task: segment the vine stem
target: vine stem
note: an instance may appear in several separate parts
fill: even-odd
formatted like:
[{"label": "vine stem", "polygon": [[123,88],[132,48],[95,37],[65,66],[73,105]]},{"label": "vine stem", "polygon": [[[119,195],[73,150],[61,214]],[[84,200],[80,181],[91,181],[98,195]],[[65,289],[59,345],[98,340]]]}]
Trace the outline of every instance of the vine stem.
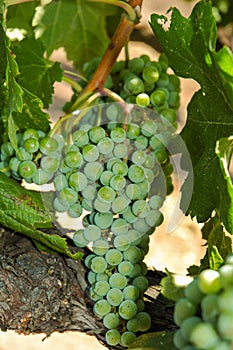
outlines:
[{"label": "vine stem", "polygon": [[135,26],[138,22],[140,17],[141,7],[144,0],[129,0],[128,4],[135,10],[137,20],[133,21],[125,14],[122,15],[120,22],[112,38],[104,55],[101,60],[99,65],[96,70],[91,79],[83,91],[79,96],[71,108],[69,112],[71,112],[79,108],[83,101],[90,97],[93,92],[102,89],[106,80],[109,75],[118,56],[122,49],[128,41],[131,34]]}]

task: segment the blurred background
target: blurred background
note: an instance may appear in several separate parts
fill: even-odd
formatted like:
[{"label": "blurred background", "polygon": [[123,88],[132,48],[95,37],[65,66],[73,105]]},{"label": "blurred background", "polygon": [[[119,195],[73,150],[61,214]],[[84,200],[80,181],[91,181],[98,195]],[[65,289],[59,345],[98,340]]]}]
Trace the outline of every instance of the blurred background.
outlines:
[{"label": "blurred background", "polygon": [[[164,222],[151,237],[150,250],[145,260],[148,266],[159,270],[163,270],[167,269],[178,274],[185,275],[189,266],[194,264],[198,264],[205,252],[204,242],[201,237],[200,232],[201,226],[189,218],[184,217],[177,227],[171,232],[167,232],[167,225],[170,218],[169,216],[178,199],[179,193],[179,186],[177,185],[172,195],[168,197],[164,206],[163,211],[165,218]],[[12,349],[25,350],[83,350],[100,350],[106,349],[92,336],[76,332],[56,333],[45,339],[45,335],[41,334],[28,336],[18,335],[11,331],[0,333],[0,350]],[[197,1],[169,0],[165,1],[159,0],[144,0],[142,11],[142,18],[140,23],[137,27],[138,35],[144,41],[131,41],[129,48],[131,58],[136,57],[142,54],[147,54],[153,59],[157,59],[159,53],[156,49],[156,40],[153,36],[149,25],[150,15],[153,13],[165,14],[170,7],[177,7],[184,16],[188,16]],[[50,113],[55,121],[62,113],[62,107],[72,94],[70,87],[65,82],[56,84],[54,101],[50,109]],[[186,108],[194,92],[198,89],[198,85],[194,81],[181,79],[181,106],[179,112],[179,128],[181,129],[185,122],[186,116]],[[67,68],[69,65],[63,52],[60,50],[54,54],[53,58],[62,61]],[[119,58],[124,58],[123,52]]]}]

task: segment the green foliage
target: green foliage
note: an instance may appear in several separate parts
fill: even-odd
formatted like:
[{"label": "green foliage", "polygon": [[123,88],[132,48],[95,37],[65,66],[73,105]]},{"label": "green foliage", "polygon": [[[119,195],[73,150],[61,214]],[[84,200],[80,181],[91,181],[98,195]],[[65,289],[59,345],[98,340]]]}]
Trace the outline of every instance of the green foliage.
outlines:
[{"label": "green foliage", "polygon": [[52,228],[52,216],[44,207],[40,193],[27,190],[22,187],[14,180],[10,179],[0,172],[0,195],[1,199],[0,204],[0,220],[1,224],[17,232],[19,232],[29,237],[39,245],[44,251],[48,248],[53,251],[65,254],[73,258],[80,258],[83,253],[78,253],[74,254],[69,251],[66,241],[66,239],[56,234],[47,234],[39,230],[42,228]]},{"label": "green foliage", "polygon": [[[193,97],[188,107],[188,119],[184,129],[181,134],[186,143],[192,159],[194,170],[194,189],[189,211],[192,217],[196,215],[198,222],[204,222],[210,217],[214,209],[218,209],[222,220],[231,234],[233,228],[226,215],[226,210],[223,210],[225,199],[229,196],[225,191],[226,187],[220,185],[225,181],[215,152],[215,145],[220,138],[230,136],[233,132],[232,120],[233,114],[233,91],[232,68],[228,71],[229,66],[233,59],[231,51],[224,46],[219,52],[215,51],[217,35],[216,23],[212,14],[211,1],[203,0],[196,5],[188,19],[184,18],[177,9],[173,8],[170,26],[167,31],[163,26],[167,19],[158,15],[152,15],[151,25],[157,37],[169,60],[169,64],[177,74],[183,77],[195,79],[200,84],[201,88]],[[186,188],[184,184],[184,192]]]},{"label": "green foliage", "polygon": [[162,350],[164,349],[175,350],[175,347],[173,343],[173,337],[174,333],[172,332],[156,332],[154,333],[150,333],[142,335],[135,340],[135,341],[129,348],[133,350]]}]

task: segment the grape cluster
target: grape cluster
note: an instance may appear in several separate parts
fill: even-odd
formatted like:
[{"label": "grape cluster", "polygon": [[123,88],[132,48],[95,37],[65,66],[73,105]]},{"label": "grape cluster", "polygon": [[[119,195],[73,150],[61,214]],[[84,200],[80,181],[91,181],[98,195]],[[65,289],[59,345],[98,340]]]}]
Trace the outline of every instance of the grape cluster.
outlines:
[{"label": "grape cluster", "polygon": [[175,305],[174,316],[175,322],[179,327],[174,336],[174,343],[177,348],[183,350],[231,350],[233,345],[233,253],[226,258],[225,262],[218,271],[207,269],[202,271],[199,276],[192,281],[184,290],[185,296],[177,301]]},{"label": "grape cluster", "polygon": [[6,142],[1,145],[0,162],[0,171],[5,173],[8,176],[10,176],[17,180],[24,180],[29,183],[33,183],[40,185],[47,183],[52,180],[54,174],[58,169],[60,165],[62,144],[61,144],[59,136],[50,137],[40,130],[36,130],[30,128],[23,131],[17,133],[17,147],[15,151],[10,141]]},{"label": "grape cluster", "polygon": [[[105,86],[120,95],[127,103],[131,103],[139,105],[141,107],[148,107],[158,112],[170,121],[176,127],[177,115],[177,110],[180,104],[180,98],[179,94],[180,90],[180,79],[174,74],[169,74],[167,71],[169,66],[165,55],[161,54],[158,61],[151,61],[148,55],[139,56],[128,61],[120,61],[116,62],[109,77],[106,82]],[[83,71],[84,74],[87,78],[89,80],[96,69],[100,59],[96,58],[90,62],[84,64]],[[108,98],[104,102],[111,102],[112,100]]]}]

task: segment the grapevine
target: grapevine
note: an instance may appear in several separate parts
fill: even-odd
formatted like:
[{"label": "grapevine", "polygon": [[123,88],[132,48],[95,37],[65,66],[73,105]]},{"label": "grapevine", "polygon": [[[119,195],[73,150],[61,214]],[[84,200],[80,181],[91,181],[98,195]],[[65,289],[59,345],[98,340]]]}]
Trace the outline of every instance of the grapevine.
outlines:
[{"label": "grapevine", "polygon": [[[233,344],[232,311],[233,280],[232,259],[232,245],[228,235],[233,233],[233,194],[230,164],[233,151],[232,104],[232,51],[226,46],[216,49],[219,25],[232,25],[230,1],[201,0],[195,6],[187,19],[175,8],[170,9],[171,17],[152,13],[150,25],[162,50],[156,60],[144,53],[132,58],[129,49],[129,40],[141,17],[142,0],[82,0],[68,3],[64,0],[41,3],[29,1],[18,3],[0,0],[0,48],[2,52],[0,74],[0,224],[31,239],[38,250],[48,255],[55,252],[73,259],[80,259],[85,273],[85,297],[86,307],[100,328],[91,330],[109,347],[126,348],[163,348],[186,350],[230,350]],[[174,310],[171,331],[160,334],[154,326],[152,314],[147,306],[145,295],[151,283],[145,258],[149,251],[151,238],[164,221],[163,207],[176,185],[179,198],[169,214],[172,218],[167,227],[175,229],[184,214],[204,225],[200,231],[206,242],[206,253],[198,266],[190,266],[187,273],[193,281],[184,287],[177,286],[173,272],[166,271],[167,275],[161,282],[162,293],[170,300],[165,301]],[[52,124],[48,113],[54,92],[54,82],[62,80],[70,85],[73,97],[64,103],[62,115]],[[188,106],[186,123],[182,131],[178,132],[181,89],[180,77],[193,79],[200,84]],[[72,64],[72,71],[62,69],[59,62],[52,61],[51,53],[62,46]],[[121,50],[125,49],[125,59],[117,60]],[[4,240],[0,234],[0,248],[4,250]]]}]

